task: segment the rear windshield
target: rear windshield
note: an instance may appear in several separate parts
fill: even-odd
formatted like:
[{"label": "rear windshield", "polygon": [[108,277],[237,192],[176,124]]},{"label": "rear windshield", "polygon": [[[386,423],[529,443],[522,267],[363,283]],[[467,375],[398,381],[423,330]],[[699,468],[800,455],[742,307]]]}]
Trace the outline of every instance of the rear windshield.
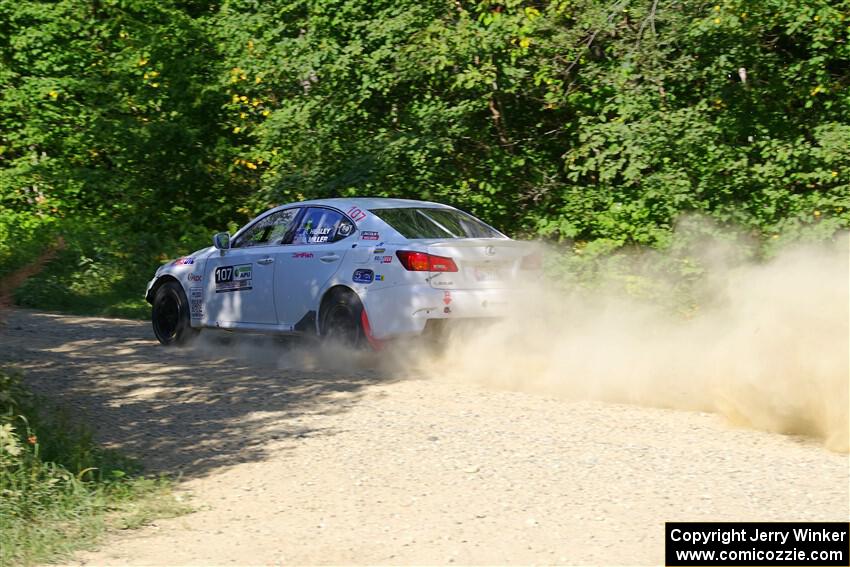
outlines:
[{"label": "rear windshield", "polygon": [[504,238],[504,236],[474,217],[458,210],[438,208],[399,208],[370,210],[372,213],[388,224],[406,238],[413,239],[448,238]]}]

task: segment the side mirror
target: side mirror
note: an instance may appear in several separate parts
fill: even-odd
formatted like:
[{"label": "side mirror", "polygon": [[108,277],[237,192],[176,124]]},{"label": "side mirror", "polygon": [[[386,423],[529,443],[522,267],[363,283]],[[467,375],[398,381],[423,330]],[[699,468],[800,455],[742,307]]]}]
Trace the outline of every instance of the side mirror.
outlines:
[{"label": "side mirror", "polygon": [[214,234],[213,240],[213,244],[215,248],[223,252],[230,249],[230,235],[226,232]]}]

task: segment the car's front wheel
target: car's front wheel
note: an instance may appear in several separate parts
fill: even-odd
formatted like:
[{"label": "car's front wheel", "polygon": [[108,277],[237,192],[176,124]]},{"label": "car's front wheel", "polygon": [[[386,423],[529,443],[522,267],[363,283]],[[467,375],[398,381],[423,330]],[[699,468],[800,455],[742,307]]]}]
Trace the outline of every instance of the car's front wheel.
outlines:
[{"label": "car's front wheel", "polygon": [[173,281],[169,281],[160,286],[155,295],[152,308],[152,324],[155,335],[162,345],[177,345],[184,344],[191,338],[196,335],[198,331],[190,326],[190,308],[185,293],[179,283]]},{"label": "car's front wheel", "polygon": [[323,302],[321,310],[320,331],[323,339],[329,343],[342,345],[351,348],[362,348],[367,342],[362,323],[363,306],[356,294],[349,290],[337,289],[330,293]]}]

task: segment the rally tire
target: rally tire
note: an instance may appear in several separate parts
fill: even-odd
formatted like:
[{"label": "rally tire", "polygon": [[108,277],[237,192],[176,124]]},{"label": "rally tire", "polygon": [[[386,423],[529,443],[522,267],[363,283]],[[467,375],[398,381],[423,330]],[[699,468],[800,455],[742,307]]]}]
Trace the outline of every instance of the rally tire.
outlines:
[{"label": "rally tire", "polygon": [[151,319],[154,332],[160,343],[165,346],[184,345],[192,338],[197,335],[198,331],[190,326],[190,307],[184,291],[180,284],[175,281],[168,281],[160,286],[156,291],[153,302]]},{"label": "rally tire", "polygon": [[337,289],[330,292],[323,301],[320,311],[320,335],[326,343],[357,349],[363,348],[368,344],[362,323],[363,306],[358,296],[351,290]]}]

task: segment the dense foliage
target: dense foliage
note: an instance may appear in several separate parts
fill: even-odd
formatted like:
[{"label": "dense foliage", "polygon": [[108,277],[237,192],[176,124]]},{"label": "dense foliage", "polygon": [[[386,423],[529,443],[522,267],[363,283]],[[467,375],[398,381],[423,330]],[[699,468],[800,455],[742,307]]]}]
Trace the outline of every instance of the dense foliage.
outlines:
[{"label": "dense foliage", "polygon": [[168,480],[137,477],[138,465],[116,453],[101,448],[95,444],[88,429],[69,418],[64,410],[52,407],[37,399],[24,388],[17,373],[0,367],[0,542],[0,565],[35,565],[90,544],[108,527],[131,528],[149,522],[153,517],[172,516],[187,512],[187,507],[176,502],[171,496]]},{"label": "dense foliage", "polygon": [[512,234],[573,241],[580,250],[603,252],[634,244],[670,247],[673,227],[683,213],[698,213],[762,239],[827,238],[850,223],[850,11],[849,0],[546,0],[294,0],[45,2],[0,0],[0,271],[21,263],[59,231],[76,236],[51,274],[53,284],[24,290],[23,299],[44,306],[76,280],[83,295],[91,282],[102,304],[117,290],[141,285],[137,278],[165,255],[203,244],[212,230],[243,222],[268,205],[304,198],[343,195],[382,195],[435,199],[465,208]]}]

